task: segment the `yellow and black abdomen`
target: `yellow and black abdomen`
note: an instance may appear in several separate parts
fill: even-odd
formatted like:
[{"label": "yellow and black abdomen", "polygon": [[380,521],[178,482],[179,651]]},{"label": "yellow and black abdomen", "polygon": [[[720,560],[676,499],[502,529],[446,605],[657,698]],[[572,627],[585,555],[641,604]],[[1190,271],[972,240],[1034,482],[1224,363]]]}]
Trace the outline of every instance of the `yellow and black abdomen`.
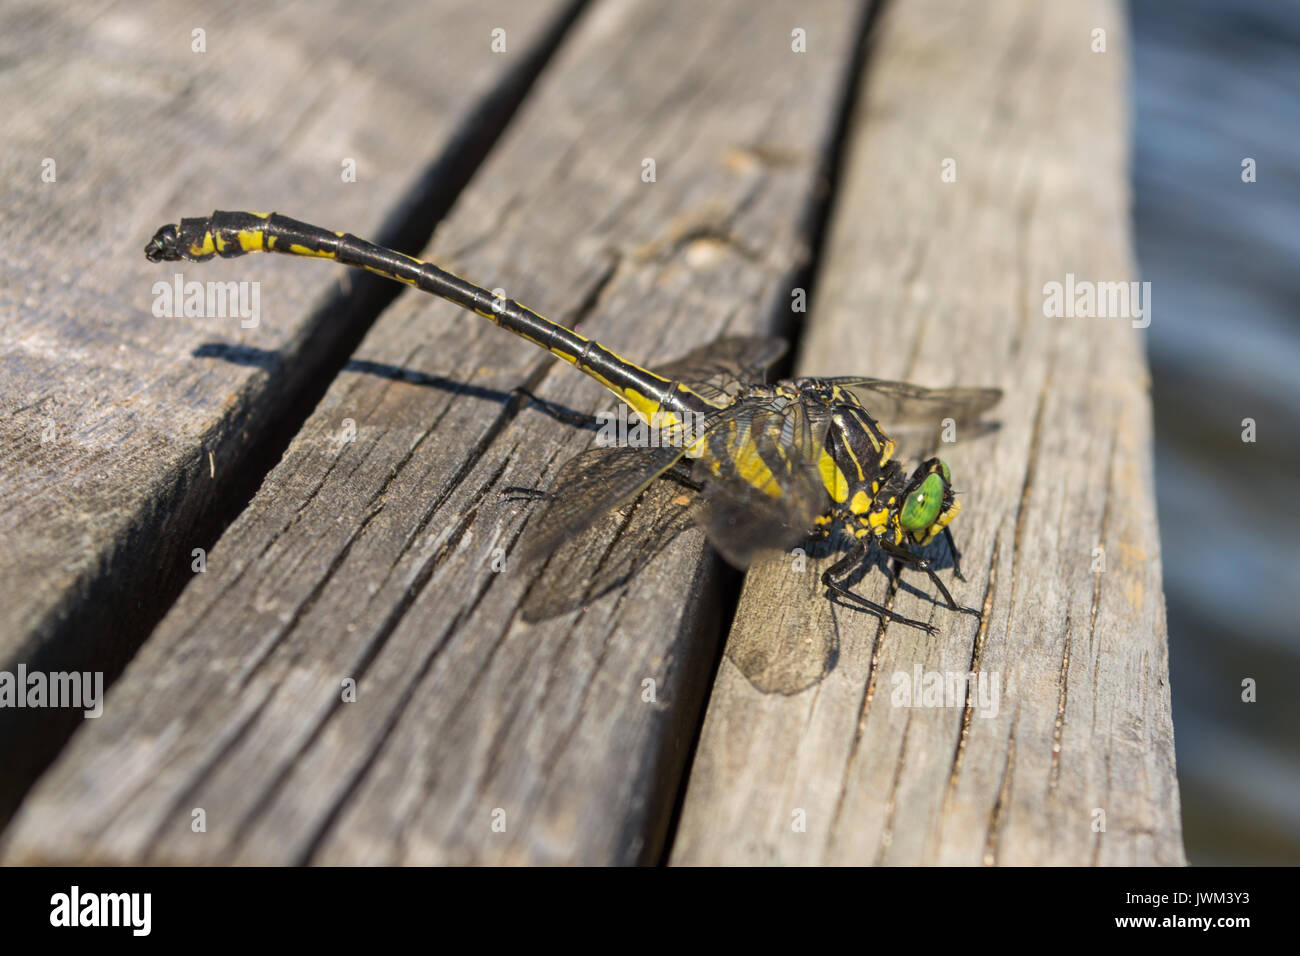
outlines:
[{"label": "yellow and black abdomen", "polygon": [[648,420],[656,413],[679,417],[687,413],[705,413],[712,408],[686,387],[636,365],[574,331],[549,320],[512,300],[495,297],[491,292],[431,263],[344,233],[334,232],[274,213],[216,211],[210,217],[182,219],[179,224],[161,227],[144,250],[150,261],[202,261],[214,257],[233,258],[259,251],[328,259],[400,281],[442,297],[535,344],[576,367],[615,393]]}]

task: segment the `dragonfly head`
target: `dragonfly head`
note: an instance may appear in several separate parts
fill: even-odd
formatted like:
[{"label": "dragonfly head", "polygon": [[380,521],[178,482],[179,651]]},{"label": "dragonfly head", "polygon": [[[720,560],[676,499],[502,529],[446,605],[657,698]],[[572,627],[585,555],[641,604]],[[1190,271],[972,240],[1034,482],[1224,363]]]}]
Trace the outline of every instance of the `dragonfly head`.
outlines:
[{"label": "dragonfly head", "polygon": [[960,511],[960,505],[956,500],[952,490],[950,470],[946,463],[936,458],[931,458],[921,464],[912,475],[905,489],[904,503],[898,518],[900,526],[918,545],[925,546],[950,523]]}]

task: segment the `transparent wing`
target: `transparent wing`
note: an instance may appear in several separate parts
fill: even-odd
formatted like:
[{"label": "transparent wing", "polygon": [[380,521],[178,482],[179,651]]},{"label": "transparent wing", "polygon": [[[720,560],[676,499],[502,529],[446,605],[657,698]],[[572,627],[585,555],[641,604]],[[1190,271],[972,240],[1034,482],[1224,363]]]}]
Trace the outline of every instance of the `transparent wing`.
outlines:
[{"label": "transparent wing", "polygon": [[682,448],[595,447],[577,456],[562,467],[545,510],[525,532],[521,551],[527,563],[549,558],[523,603],[523,616],[532,622],[579,608],[626,581],[688,527],[701,523],[714,546],[732,563],[744,568],[759,548],[788,546],[805,535],[827,502],[816,465],[829,423],[829,409],[783,399],[733,403],[713,416],[705,428],[705,451],[694,467],[702,494],[665,481],[648,487],[683,455]]},{"label": "transparent wing", "polygon": [[530,562],[549,555],[565,540],[578,535],[604,515],[633,499],[683,455],[684,449],[680,447],[597,446],[579,454],[562,466],[542,516],[530,523],[523,536],[522,551],[524,560]]},{"label": "transparent wing", "polygon": [[695,473],[703,478],[706,507],[704,521],[709,539],[730,563],[741,568],[748,566],[756,551],[765,548],[785,548],[806,535],[828,502],[817,464],[829,423],[830,409],[782,399],[742,402],[720,412],[715,423],[706,432],[706,452],[695,465]]},{"label": "transparent wing", "polygon": [[[659,476],[683,456],[683,448],[594,447],[563,465],[543,513],[527,528],[521,547],[524,561],[535,562],[560,548],[575,573],[560,581],[550,569],[561,562],[548,562],[525,603],[524,616],[533,621],[565,610],[625,580],[636,560],[646,560],[705,512],[704,504],[692,494],[689,508],[680,505],[680,490],[660,516],[647,518],[646,527],[631,537],[617,534],[611,547],[606,540],[620,517],[600,521],[641,494]],[[782,356],[788,347],[782,339],[761,337],[723,337],[659,367],[658,373],[687,384],[719,410],[732,406],[742,386],[764,379],[765,369]],[[599,563],[583,570],[592,559]]]},{"label": "transparent wing", "polygon": [[996,405],[1003,395],[1001,389],[960,387],[932,389],[907,383],[859,377],[842,377],[822,380],[853,392],[870,414],[886,428],[910,425],[938,427],[944,418],[952,418],[958,425],[976,422],[982,414]]},{"label": "transparent wing", "polygon": [[686,384],[710,403],[720,408],[730,405],[742,386],[764,381],[766,370],[786,352],[787,344],[783,339],[768,337],[724,337],[713,341],[676,360],[656,367],[655,371],[660,375]]},{"label": "transparent wing", "polygon": [[958,428],[958,437],[963,440],[989,431],[991,426],[976,424],[983,413],[997,404],[1002,395],[1001,389],[958,387],[932,389],[907,383],[857,377],[844,377],[824,380],[851,392],[888,435],[897,442],[896,457],[906,460],[929,457],[938,446],[949,418]]},{"label": "transparent wing", "polygon": [[522,616],[528,621],[542,620],[589,606],[602,596],[623,585],[654,559],[683,532],[698,524],[702,505],[698,495],[674,481],[656,481],[631,503],[609,512],[575,535],[563,541],[544,564],[522,602]]}]

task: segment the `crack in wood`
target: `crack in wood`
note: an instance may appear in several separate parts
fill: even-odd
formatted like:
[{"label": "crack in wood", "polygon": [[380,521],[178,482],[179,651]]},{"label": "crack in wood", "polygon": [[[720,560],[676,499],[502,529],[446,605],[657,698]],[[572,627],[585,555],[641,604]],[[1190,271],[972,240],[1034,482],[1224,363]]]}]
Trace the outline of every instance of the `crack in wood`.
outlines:
[{"label": "crack in wood", "polygon": [[[1089,618],[1088,645],[1094,656],[1093,665],[1092,724],[1095,730],[1097,715],[1097,698],[1099,683],[1098,679],[1101,665],[1101,646],[1095,642],[1095,630],[1099,609],[1102,578],[1106,575],[1093,571],[1095,578]],[[1112,436],[1107,462],[1105,499],[1099,533],[1099,545],[1105,554],[1105,544],[1111,512],[1112,492],[1114,485],[1114,463],[1117,438]]]},{"label": "crack in wood", "polygon": [[1048,791],[1049,795],[1055,795],[1059,782],[1061,744],[1066,718],[1066,711],[1068,688],[1068,677],[1072,640],[1071,619],[1067,613],[1064,647],[1058,678],[1058,693],[1057,710],[1054,725],[1052,741]]},{"label": "crack in wood", "polygon": [[[996,536],[982,606],[980,624],[973,642],[968,674],[977,672],[980,666],[991,613],[993,597],[996,586],[1000,547],[1000,531]],[[973,708],[973,688],[968,684],[959,733],[949,777],[945,805],[950,806],[955,793],[965,749],[968,742]]]},{"label": "crack in wood", "polygon": [[912,708],[908,707],[901,742],[895,763],[889,794],[886,799],[884,817],[877,853],[873,865],[884,865],[888,851],[892,843],[894,822],[897,805],[897,792],[904,769],[907,755],[907,745],[911,726]]},{"label": "crack in wood", "polygon": [[1024,478],[1015,517],[1008,606],[1014,613],[1017,584],[1017,572],[1019,567],[1023,530],[1028,509],[1027,505],[1033,487],[1041,445],[1043,418],[1051,375],[1050,371],[1041,388],[1037,402]]},{"label": "crack in wood", "polygon": [[1005,764],[997,798],[991,810],[987,830],[985,849],[982,862],[987,866],[996,865],[1000,835],[1009,807],[1011,781],[1014,769],[1016,750],[1016,731],[1019,715],[1019,705],[1012,719]]}]

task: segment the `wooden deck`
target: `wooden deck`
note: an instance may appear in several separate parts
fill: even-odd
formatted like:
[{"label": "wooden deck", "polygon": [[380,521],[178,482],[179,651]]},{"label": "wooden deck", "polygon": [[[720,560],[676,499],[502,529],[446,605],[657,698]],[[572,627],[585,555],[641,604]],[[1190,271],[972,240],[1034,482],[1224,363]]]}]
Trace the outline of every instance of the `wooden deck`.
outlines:
[{"label": "wooden deck", "polygon": [[[309,16],[250,3],[205,25],[206,53],[191,52],[192,15],[138,4],[93,21],[43,5],[5,8],[3,36],[25,39],[0,76],[21,169],[5,179],[0,399],[0,670],[103,671],[111,687],[98,720],[70,710],[1,708],[0,860],[9,863],[1183,863],[1142,338],[1127,319],[1046,318],[1042,286],[1073,275],[1107,283],[1136,279],[1128,227],[1125,16],[1117,4],[866,2],[815,0],[798,5],[641,0],[314,5]],[[856,586],[866,596],[940,625],[933,637],[830,605],[816,583],[825,560],[773,556],[742,578],[721,564],[697,530],[680,536],[617,590],[572,613],[530,625],[517,612],[537,573],[509,558],[529,512],[500,494],[507,485],[544,486],[592,437],[522,401],[518,386],[577,412],[608,408],[605,392],[528,345],[440,301],[334,267],[266,256],[176,270],[147,263],[139,250],[158,224],[216,209],[271,209],[415,251],[653,366],[724,334],[779,333],[798,341],[794,371],[1003,387],[995,427],[942,447],[963,493],[961,600],[985,608],[982,622],[932,604],[923,581],[872,571]],[[187,279],[260,281],[262,321],[154,317],[152,285],[179,270]],[[900,707],[900,676],[976,672],[997,682],[993,698]],[[627,520],[655,514],[653,489]],[[43,158],[56,159],[57,182],[40,180]],[[807,290],[808,312],[790,310],[794,289]]]}]

